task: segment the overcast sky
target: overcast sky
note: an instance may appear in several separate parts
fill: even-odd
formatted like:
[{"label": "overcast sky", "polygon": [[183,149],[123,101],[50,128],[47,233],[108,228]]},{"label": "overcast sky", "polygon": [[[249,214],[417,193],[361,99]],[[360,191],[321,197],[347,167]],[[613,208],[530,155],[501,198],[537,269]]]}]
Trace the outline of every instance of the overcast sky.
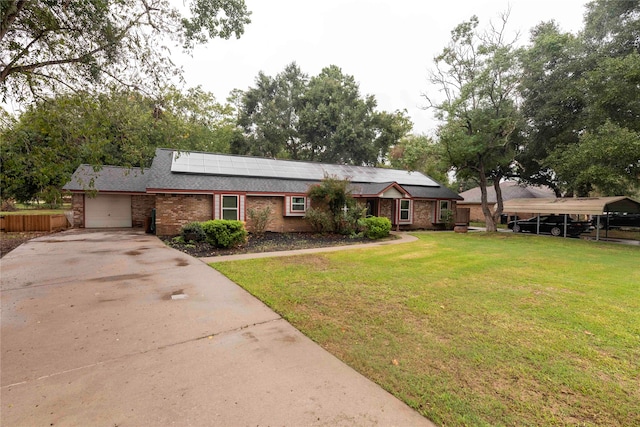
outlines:
[{"label": "overcast sky", "polygon": [[[345,74],[353,75],[360,86],[361,93],[375,95],[379,110],[392,111],[406,109],[414,123],[414,133],[431,134],[436,126],[432,111],[423,109],[424,101],[420,94],[437,90],[429,85],[427,78],[429,69],[433,68],[433,59],[450,40],[450,32],[455,26],[473,15],[478,15],[482,29],[492,20],[497,23],[500,14],[511,7],[508,29],[512,35],[519,31],[522,44],[528,42],[529,30],[541,21],[556,20],[563,30],[575,33],[581,29],[586,0],[455,0],[447,1],[407,0],[246,0],[247,8],[252,11],[251,22],[240,39],[216,40],[196,49],[191,58],[177,52],[172,56],[175,62],[184,67],[187,86],[201,85],[205,90],[213,93],[219,101],[225,101],[230,91],[235,88],[244,90],[253,85],[259,70],[273,77],[294,60],[310,77],[316,75],[325,67],[333,64],[339,66]],[[171,0],[181,6],[184,0]]]}]

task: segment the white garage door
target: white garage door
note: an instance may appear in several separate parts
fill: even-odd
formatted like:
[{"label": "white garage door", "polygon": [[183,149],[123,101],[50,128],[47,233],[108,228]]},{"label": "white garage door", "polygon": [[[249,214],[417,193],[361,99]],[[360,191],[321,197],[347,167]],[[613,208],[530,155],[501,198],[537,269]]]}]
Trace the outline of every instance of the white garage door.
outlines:
[{"label": "white garage door", "polygon": [[131,195],[97,195],[95,198],[85,197],[85,228],[109,228],[132,227],[131,202]]}]

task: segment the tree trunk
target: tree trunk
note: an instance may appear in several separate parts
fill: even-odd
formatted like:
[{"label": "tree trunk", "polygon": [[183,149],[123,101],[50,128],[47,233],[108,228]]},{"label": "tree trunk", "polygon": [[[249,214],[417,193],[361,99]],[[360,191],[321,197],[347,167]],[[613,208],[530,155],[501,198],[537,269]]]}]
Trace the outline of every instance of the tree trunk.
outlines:
[{"label": "tree trunk", "polygon": [[503,212],[503,201],[501,189],[500,184],[501,176],[497,176],[494,180],[493,184],[496,195],[496,199],[497,205],[495,212],[493,214],[493,219],[495,224],[499,224],[499,219]]},{"label": "tree trunk", "polygon": [[497,230],[496,224],[493,217],[493,214],[490,209],[488,204],[487,189],[487,177],[485,171],[484,163],[482,159],[480,159],[479,164],[479,176],[481,195],[481,207],[485,218],[486,228],[486,232],[496,232]]}]

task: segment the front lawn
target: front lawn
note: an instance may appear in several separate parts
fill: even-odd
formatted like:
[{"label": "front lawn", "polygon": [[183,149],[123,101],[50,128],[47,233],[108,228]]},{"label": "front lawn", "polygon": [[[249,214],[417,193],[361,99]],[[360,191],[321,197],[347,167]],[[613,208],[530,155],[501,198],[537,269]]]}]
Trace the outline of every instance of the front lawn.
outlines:
[{"label": "front lawn", "polygon": [[255,295],[316,342],[439,425],[621,426],[640,425],[640,248],[587,241],[505,233],[416,233],[420,240],[413,243],[314,255],[217,263],[214,267]]}]

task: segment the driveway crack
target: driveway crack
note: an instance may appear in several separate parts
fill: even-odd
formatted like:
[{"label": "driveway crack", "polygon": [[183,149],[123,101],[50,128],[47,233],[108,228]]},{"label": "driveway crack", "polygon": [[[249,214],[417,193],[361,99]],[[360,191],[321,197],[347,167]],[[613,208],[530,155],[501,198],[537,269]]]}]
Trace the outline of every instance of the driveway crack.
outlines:
[{"label": "driveway crack", "polygon": [[250,324],[243,325],[239,327],[197,337],[182,341],[172,343],[137,352],[125,354],[102,361],[68,369],[31,379],[26,380],[6,385],[0,387],[0,389],[6,389],[17,386],[24,385],[34,382],[78,371],[92,368],[108,364],[126,359],[132,357],[166,349],[198,341],[226,335],[241,331],[245,329],[283,320],[285,319],[279,316],[276,318]]}]

